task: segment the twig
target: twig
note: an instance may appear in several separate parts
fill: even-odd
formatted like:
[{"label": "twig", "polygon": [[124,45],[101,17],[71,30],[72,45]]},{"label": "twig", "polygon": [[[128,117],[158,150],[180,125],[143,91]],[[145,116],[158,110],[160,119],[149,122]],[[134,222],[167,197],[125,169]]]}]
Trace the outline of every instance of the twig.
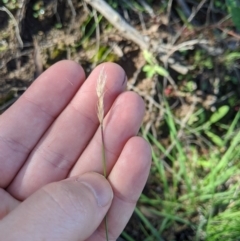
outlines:
[{"label": "twig", "polygon": [[144,62],[141,66],[140,65],[134,73],[132,78],[129,82],[133,87],[135,85],[142,70],[142,69],[146,63],[146,61],[144,61]]},{"label": "twig", "polygon": [[[196,9],[193,11],[192,12],[188,19],[186,20],[189,22],[191,22],[195,17],[199,11],[206,2],[208,0],[202,0],[198,5]],[[172,41],[173,46],[174,45],[178,39],[182,34],[185,29],[186,29],[187,25],[185,23],[184,25],[177,34]]]},{"label": "twig", "polygon": [[165,61],[166,62],[167,62],[169,57],[175,52],[183,48],[191,47],[198,44],[207,44],[210,42],[207,40],[203,40],[196,39],[188,41],[182,43],[178,45],[173,47],[171,51],[165,56],[164,55]]},{"label": "twig", "polygon": [[72,2],[72,0],[67,0],[67,1],[72,13],[72,17],[75,18],[76,16],[76,12]]},{"label": "twig", "polygon": [[227,30],[221,27],[216,27],[219,29],[223,32],[237,39],[238,40],[240,40],[240,35],[236,34],[235,32],[231,30]]},{"label": "twig", "polygon": [[188,19],[189,23],[190,22],[194,19],[196,15],[206,2],[208,0],[202,0],[198,5],[196,9],[193,11],[192,12]]},{"label": "twig", "polygon": [[207,10],[206,23],[209,24],[210,22],[210,17],[211,9],[212,9],[214,4],[214,0],[210,0],[210,3]]},{"label": "twig", "polygon": [[37,40],[36,37],[33,37],[34,52],[34,56],[35,72],[35,78],[37,78],[43,71],[43,65],[41,55],[41,50]]},{"label": "twig", "polygon": [[138,0],[139,3],[143,6],[146,11],[151,17],[155,17],[155,14],[153,10],[150,6],[151,5],[149,5],[143,0]]},{"label": "twig", "polygon": [[191,16],[191,11],[188,6],[184,0],[177,0],[177,2],[182,9],[187,18],[189,18],[190,14]]},{"label": "twig", "polygon": [[[122,35],[127,39],[132,41],[136,44],[143,50],[150,49],[149,51],[153,53],[158,53],[159,55],[159,59],[164,62],[164,57],[167,53],[168,49],[167,51],[166,46],[159,41],[149,41],[148,37],[144,36],[138,31],[130,25],[113,9],[104,1],[102,0],[85,0],[83,1],[89,4],[104,16],[115,28],[119,30]],[[171,58],[168,59],[168,60],[170,67],[179,73],[184,75],[189,71],[188,67],[182,65]],[[150,48],[151,45],[151,50]]]},{"label": "twig", "polygon": [[167,16],[168,22],[170,22],[170,18],[172,5],[173,0],[169,0],[168,2],[167,11]]},{"label": "twig", "polygon": [[70,24],[70,26],[67,30],[67,33],[70,34],[73,28],[73,25],[75,21],[76,15],[76,11],[73,5],[72,0],[67,0],[67,2],[69,6],[72,13]]},{"label": "twig", "polygon": [[102,0],[84,0],[85,2],[89,4],[103,15],[112,25],[122,33],[124,37],[131,40],[136,43],[143,49],[147,49],[149,48],[149,44],[147,40],[135,29],[131,26],[115,11],[104,1]]},{"label": "twig", "polygon": [[58,6],[58,0],[56,0],[55,2],[54,0],[53,10],[56,17],[58,23],[62,23],[61,22],[60,16],[57,10]]},{"label": "twig", "polygon": [[[146,26],[143,16],[142,12],[133,5],[130,1],[126,0],[121,0],[124,1],[125,4],[135,12],[136,12],[137,16],[138,15],[141,25],[143,32],[146,32]],[[127,10],[125,9],[123,9],[124,13],[124,16],[126,20],[130,21],[129,15]]]},{"label": "twig", "polygon": [[144,20],[143,15],[140,11],[138,14],[142,29],[145,33],[146,30],[146,25]]},{"label": "twig", "polygon": [[26,8],[27,3],[28,5],[29,0],[22,0],[20,4],[19,5],[19,10],[17,14],[18,24],[19,30],[19,32],[20,34],[22,30],[23,20],[25,16]]},{"label": "twig", "polygon": [[216,25],[219,26],[232,17],[231,16],[230,14],[226,16],[217,23]]},{"label": "twig", "polygon": [[15,31],[16,35],[20,48],[23,48],[23,42],[20,35],[20,32],[18,24],[14,16],[13,15],[6,7],[2,6],[1,8],[0,6],[0,11],[3,11],[7,13],[12,20],[15,26]]}]

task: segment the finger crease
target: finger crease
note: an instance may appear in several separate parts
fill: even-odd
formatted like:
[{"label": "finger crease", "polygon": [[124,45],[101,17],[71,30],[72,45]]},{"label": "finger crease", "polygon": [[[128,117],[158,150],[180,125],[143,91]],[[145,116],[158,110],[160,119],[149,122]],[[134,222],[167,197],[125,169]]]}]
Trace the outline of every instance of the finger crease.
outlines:
[{"label": "finger crease", "polygon": [[56,200],[52,194],[48,191],[47,190],[46,188],[42,188],[42,189],[49,198],[56,204],[57,204],[57,205],[66,215],[72,219],[71,215],[63,208],[59,201]]},{"label": "finger crease", "polygon": [[23,96],[25,100],[31,104],[33,104],[38,109],[49,117],[53,119],[57,118],[56,117],[56,116],[50,113],[43,108],[43,106],[40,106],[42,105],[36,103],[36,102],[31,99],[33,98],[29,98],[26,94],[22,96],[22,98]]},{"label": "finger crease", "polygon": [[[2,142],[4,146],[5,145],[11,150],[14,152],[22,153],[24,154],[28,154],[30,152],[30,148],[29,148],[20,142],[11,138],[7,138],[2,136],[0,136],[0,142]],[[1,150],[3,150],[5,149],[1,147]]]},{"label": "finger crease", "polygon": [[54,152],[50,150],[46,149],[42,147],[36,150],[36,152],[40,154],[40,156],[42,156],[44,160],[50,164],[55,168],[57,168],[61,170],[68,171],[69,171],[72,166],[72,162],[63,155],[64,154]]},{"label": "finger crease", "polygon": [[87,114],[83,114],[83,112],[78,109],[80,108],[78,108],[72,103],[70,103],[69,106],[76,112],[88,120],[90,120],[93,124],[97,125],[98,124],[97,120],[95,121],[92,117],[85,115]]},{"label": "finger crease", "polygon": [[119,192],[113,187],[112,187],[114,194],[114,198],[116,198],[121,201],[125,203],[130,204],[136,205],[136,204],[138,200],[132,199],[128,199],[130,198],[126,197]]}]

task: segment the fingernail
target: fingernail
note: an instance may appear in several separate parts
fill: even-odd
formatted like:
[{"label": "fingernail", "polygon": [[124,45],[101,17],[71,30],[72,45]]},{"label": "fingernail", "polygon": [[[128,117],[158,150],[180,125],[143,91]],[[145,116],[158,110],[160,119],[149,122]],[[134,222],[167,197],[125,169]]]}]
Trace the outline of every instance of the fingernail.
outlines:
[{"label": "fingernail", "polygon": [[113,197],[113,193],[109,183],[107,181],[102,175],[95,173],[87,173],[89,174],[85,174],[81,179],[81,183],[88,187],[93,194],[96,199],[98,206],[103,207],[107,205],[111,201]]}]

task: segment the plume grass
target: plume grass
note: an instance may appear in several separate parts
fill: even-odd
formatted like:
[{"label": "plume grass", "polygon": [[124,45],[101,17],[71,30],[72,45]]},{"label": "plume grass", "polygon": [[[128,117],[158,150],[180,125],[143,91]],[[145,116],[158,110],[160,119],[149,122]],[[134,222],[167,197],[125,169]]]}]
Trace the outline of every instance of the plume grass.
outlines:
[{"label": "plume grass", "polygon": [[[97,83],[96,91],[98,99],[97,110],[97,114],[100,125],[101,132],[102,148],[102,157],[103,173],[105,178],[107,178],[106,164],[106,160],[105,145],[103,128],[104,110],[104,95],[105,91],[104,91],[106,83],[107,77],[104,67],[103,67],[100,72]],[[104,219],[105,227],[106,239],[107,241],[109,240],[108,236],[108,232],[107,215],[106,215]]]}]

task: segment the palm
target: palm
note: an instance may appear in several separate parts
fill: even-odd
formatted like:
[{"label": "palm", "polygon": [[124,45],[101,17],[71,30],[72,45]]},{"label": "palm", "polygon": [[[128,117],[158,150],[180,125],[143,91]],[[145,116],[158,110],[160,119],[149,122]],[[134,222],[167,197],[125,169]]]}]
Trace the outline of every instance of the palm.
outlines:
[{"label": "palm", "polygon": [[[37,80],[32,85],[14,105],[0,117],[0,184],[2,189],[1,196],[0,216],[2,218],[14,209],[23,201],[46,184],[92,171],[102,173],[101,150],[101,140],[96,110],[97,98],[95,89],[100,68],[96,69],[84,83],[84,71],[72,61],[62,61],[47,71]],[[105,100],[105,109],[104,132],[105,139],[108,179],[114,191],[114,199],[109,212],[111,234],[116,238],[124,227],[138,198],[147,176],[149,163],[145,161],[149,158],[149,149],[142,139],[133,136],[137,134],[144,112],[144,106],[142,101],[136,94],[129,92],[123,92],[126,85],[125,74],[117,65],[105,64],[107,76],[107,82]],[[116,210],[124,209],[125,214],[123,219],[115,216]],[[89,240],[98,240],[95,232]],[[128,187],[134,186],[134,192]]]}]

